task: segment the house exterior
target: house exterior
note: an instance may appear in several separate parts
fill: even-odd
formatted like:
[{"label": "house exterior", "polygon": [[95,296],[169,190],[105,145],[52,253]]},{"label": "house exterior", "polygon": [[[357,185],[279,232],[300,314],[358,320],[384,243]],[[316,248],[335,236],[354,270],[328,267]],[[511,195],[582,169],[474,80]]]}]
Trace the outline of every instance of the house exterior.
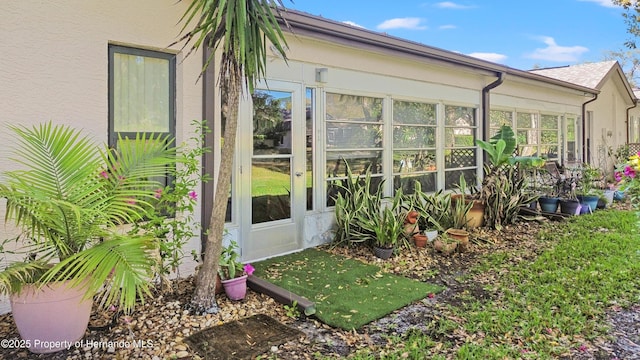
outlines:
[{"label": "house exterior", "polygon": [[[634,100],[625,91],[628,83],[614,71],[609,85],[599,87],[512,68],[291,10],[283,14],[291,28],[284,28],[288,41],[287,62],[274,53],[268,57],[266,80],[259,84],[252,100],[246,98],[241,102],[236,158],[220,159],[220,136],[224,123],[224,96],[216,86],[216,63],[200,78],[205,53],[196,52],[187,57],[181,44],[169,46],[180,37],[180,19],[189,2],[153,0],[94,2],[67,0],[52,2],[0,2],[0,91],[2,119],[0,170],[13,168],[7,154],[13,140],[6,130],[7,124],[37,124],[48,120],[81,128],[101,143],[113,143],[119,133],[162,132],[174,135],[178,144],[188,140],[193,132],[192,121],[205,119],[212,130],[205,143],[214,150],[203,158],[204,171],[214,175],[221,161],[235,161],[227,218],[228,237],[239,242],[245,262],[303,249],[331,241],[334,220],[332,196],[338,183],[344,179],[346,165],[358,173],[370,169],[376,179],[385,179],[384,192],[389,195],[399,188],[410,191],[416,179],[425,191],[454,188],[462,174],[471,183],[481,177],[483,154],[475,145],[475,139],[487,139],[501,124],[511,124],[517,134],[522,155],[540,155],[560,162],[581,160],[585,140],[602,133],[596,101],[607,97],[616,116],[622,118]],[[215,180],[197,189],[199,205],[195,217],[208,226]],[[584,105],[593,111],[593,127],[587,138],[581,135]],[[616,144],[625,142],[624,123],[610,127]],[[180,275],[189,275],[196,267],[187,254]],[[201,251],[201,238],[191,239],[184,252]],[[0,240],[16,235],[14,229],[0,226]],[[0,214],[4,214],[4,204],[0,201]]]},{"label": "house exterior", "polygon": [[595,99],[585,104],[581,118],[576,127],[583,142],[582,151],[576,152],[576,158],[611,172],[615,166],[612,154],[620,147],[630,143],[638,143],[639,120],[640,110],[637,106],[637,98],[631,86],[620,65],[617,61],[603,61],[605,62],[589,63],[560,67],[534,70],[530,72],[585,86],[600,91]]}]

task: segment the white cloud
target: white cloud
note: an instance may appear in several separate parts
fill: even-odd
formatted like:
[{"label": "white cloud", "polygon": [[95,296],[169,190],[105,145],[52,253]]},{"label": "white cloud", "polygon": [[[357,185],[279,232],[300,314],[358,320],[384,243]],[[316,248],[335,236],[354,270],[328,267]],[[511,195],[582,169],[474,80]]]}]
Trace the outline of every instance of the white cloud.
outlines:
[{"label": "white cloud", "polygon": [[574,62],[579,60],[580,55],[590,50],[588,48],[581,46],[558,46],[553,37],[541,37],[538,38],[548,46],[544,48],[537,48],[531,53],[525,56],[532,59],[544,60],[558,62]]},{"label": "white cloud", "polygon": [[507,58],[507,56],[503,54],[493,53],[478,52],[474,52],[466,55],[470,56],[484,60],[493,62],[498,63],[504,63],[504,62]]},{"label": "white cloud", "polygon": [[618,6],[614,4],[612,0],[579,0],[577,1],[588,2],[592,2],[604,7],[615,8]]},{"label": "white cloud", "polygon": [[365,27],[358,24],[352,21],[343,21],[343,23],[348,25],[360,28],[365,28]]},{"label": "white cloud", "polygon": [[441,2],[434,4],[434,6],[439,8],[454,9],[467,9],[472,8],[472,6],[468,6],[448,1],[444,1],[446,2]]},{"label": "white cloud", "polygon": [[442,25],[438,27],[438,29],[443,30],[456,29],[457,27],[458,26],[447,24],[449,25]]},{"label": "white cloud", "polygon": [[418,18],[396,18],[390,19],[385,21],[376,27],[381,30],[397,29],[399,28],[415,30],[422,30],[427,29],[428,26],[422,25],[422,19]]}]

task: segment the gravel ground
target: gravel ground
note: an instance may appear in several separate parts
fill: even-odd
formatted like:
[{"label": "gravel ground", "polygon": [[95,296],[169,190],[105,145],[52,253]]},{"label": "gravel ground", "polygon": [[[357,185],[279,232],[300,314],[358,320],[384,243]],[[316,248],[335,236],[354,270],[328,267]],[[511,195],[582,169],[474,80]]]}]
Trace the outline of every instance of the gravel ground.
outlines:
[{"label": "gravel ground", "polygon": [[[250,291],[243,301],[231,302],[222,295],[218,298],[219,314],[201,316],[190,313],[186,306],[193,289],[192,278],[172,282],[172,291],[160,294],[137,308],[131,316],[124,316],[108,311],[93,314],[90,326],[103,328],[87,330],[83,346],[46,355],[35,355],[24,349],[0,349],[1,359],[201,359],[183,343],[183,339],[198,330],[256,314],[265,314],[304,332],[306,336],[272,349],[261,358],[280,359],[315,359],[315,353],[340,359],[357,350],[374,345],[385,347],[388,335],[401,335],[408,331],[422,331],[437,339],[442,334],[430,334],[427,325],[436,317],[449,316],[446,305],[460,303],[460,294],[485,299],[497,295],[486,291],[484,285],[491,283],[495,277],[490,271],[473,277],[460,277],[486,252],[501,249],[520,254],[511,261],[531,260],[544,249],[532,235],[549,222],[529,222],[506,228],[500,233],[484,230],[474,233],[477,239],[468,252],[451,256],[440,255],[429,248],[410,251],[384,262],[377,259],[366,249],[333,249],[334,252],[378,264],[388,271],[418,279],[444,285],[447,289],[433,297],[424,299],[397,311],[356,331],[345,331],[329,327],[311,318],[297,319],[288,316],[285,308],[267,296]],[[575,359],[640,359],[640,305],[627,309],[610,309],[607,317],[612,329],[608,339],[595,341],[587,351],[575,351],[570,358]],[[10,314],[0,316],[0,339],[20,339]],[[448,340],[460,344],[465,343],[463,338],[457,339],[455,334],[449,334]],[[145,347],[131,345],[140,339]],[[446,357],[454,358],[454,348]]]}]

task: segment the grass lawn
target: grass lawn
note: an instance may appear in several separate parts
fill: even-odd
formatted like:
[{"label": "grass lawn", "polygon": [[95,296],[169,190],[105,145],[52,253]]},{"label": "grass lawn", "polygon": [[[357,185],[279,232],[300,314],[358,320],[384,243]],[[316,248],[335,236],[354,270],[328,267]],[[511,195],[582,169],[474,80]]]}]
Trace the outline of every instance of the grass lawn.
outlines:
[{"label": "grass lawn", "polygon": [[312,248],[304,251],[267,260],[253,264],[256,269],[254,274],[316,303],[316,315],[318,319],[329,325],[347,330],[358,328],[412,302],[426,297],[430,294],[443,289],[434,285],[383,272],[379,267]]},{"label": "grass lawn", "polygon": [[[389,345],[358,351],[353,359],[421,359],[425,358],[488,359],[545,359],[566,358],[577,352],[587,354],[591,344],[606,335],[605,311],[638,303],[640,294],[640,239],[637,226],[638,218],[632,211],[606,210],[589,215],[577,216],[564,223],[556,224],[538,235],[539,241],[551,246],[531,260],[511,262],[507,259],[520,255],[496,252],[488,256],[466,276],[475,277],[491,273],[496,282],[487,286],[487,290],[498,295],[484,301],[470,297],[456,305],[443,306],[443,314],[430,324],[428,333],[412,332],[409,336],[390,338]],[[454,333],[457,339],[466,339],[462,343],[449,340]]]}]

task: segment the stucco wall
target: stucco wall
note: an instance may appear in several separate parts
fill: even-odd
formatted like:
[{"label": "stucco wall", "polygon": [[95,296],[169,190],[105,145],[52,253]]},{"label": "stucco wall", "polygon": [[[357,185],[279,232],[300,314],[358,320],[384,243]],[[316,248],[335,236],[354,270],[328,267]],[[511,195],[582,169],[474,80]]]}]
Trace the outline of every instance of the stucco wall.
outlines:
[{"label": "stucco wall", "polygon": [[[105,1],[61,0],[57,1],[0,1],[0,8],[0,111],[0,170],[4,171],[13,167],[7,156],[12,137],[7,131],[6,124],[31,125],[51,120],[55,123],[72,125],[82,129],[99,143],[107,142],[108,110],[108,46],[110,42],[177,53],[177,87],[176,91],[177,143],[189,138],[191,120],[202,119],[201,82],[197,82],[202,63],[201,54],[194,53],[185,61],[179,45],[169,49],[164,49],[178,38],[180,30],[179,19],[189,2],[177,2],[173,0],[115,0]],[[0,204],[0,239],[5,239],[14,232],[4,224],[4,203]],[[199,249],[199,239],[193,239],[186,250],[188,260],[191,249]],[[186,261],[182,274],[193,273],[194,265]],[[8,311],[5,303],[0,312]],[[198,211],[195,218],[201,217]]]},{"label": "stucco wall", "polygon": [[617,82],[610,78],[603,85],[597,100],[587,105],[587,111],[593,111],[593,120],[591,126],[591,141],[590,154],[592,164],[606,169],[610,171],[614,165],[611,158],[607,156],[607,151],[610,147],[614,152],[621,145],[626,144],[626,133],[627,129],[626,120],[627,115],[626,110],[631,105],[623,100],[629,96],[621,92],[621,88],[615,84]]}]

